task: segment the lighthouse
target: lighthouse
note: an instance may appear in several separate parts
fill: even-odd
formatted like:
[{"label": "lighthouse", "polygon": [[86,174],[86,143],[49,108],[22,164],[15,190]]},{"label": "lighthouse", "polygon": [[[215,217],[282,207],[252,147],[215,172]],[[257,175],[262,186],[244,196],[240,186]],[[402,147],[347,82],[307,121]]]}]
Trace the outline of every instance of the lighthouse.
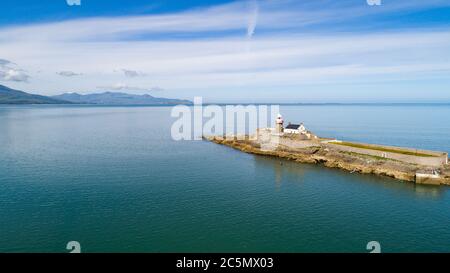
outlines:
[{"label": "lighthouse", "polygon": [[282,117],[279,113],[276,119],[276,127],[275,129],[277,133],[282,133],[284,129],[283,126],[283,122],[284,122]]}]

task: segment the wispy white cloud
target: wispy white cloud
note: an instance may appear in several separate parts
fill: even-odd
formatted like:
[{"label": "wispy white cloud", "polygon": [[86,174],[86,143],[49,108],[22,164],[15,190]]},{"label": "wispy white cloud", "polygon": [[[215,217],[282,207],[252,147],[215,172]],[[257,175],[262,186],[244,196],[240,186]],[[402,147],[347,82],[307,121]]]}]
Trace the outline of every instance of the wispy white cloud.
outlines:
[{"label": "wispy white cloud", "polygon": [[28,81],[30,77],[26,72],[17,66],[17,64],[5,59],[0,59],[0,81],[22,82],[28,82]]},{"label": "wispy white cloud", "polygon": [[27,82],[30,77],[29,75],[28,75],[24,72],[20,70],[8,69],[7,69],[3,71],[0,71],[0,80],[6,81],[21,82]]},{"label": "wispy white cloud", "polygon": [[[433,0],[427,1],[409,0],[384,3],[380,8],[368,6],[363,0],[359,5],[352,1],[271,1],[238,2],[221,6],[172,14],[119,17],[92,18],[50,23],[0,28],[0,50],[7,58],[18,62],[31,71],[45,70],[37,76],[33,75],[33,83],[49,93],[55,93],[61,90],[80,91],[96,88],[114,90],[148,92],[157,88],[144,88],[157,84],[169,90],[232,89],[238,86],[256,91],[261,86],[277,88],[296,85],[359,81],[381,82],[394,79],[449,78],[450,30],[441,28],[407,29],[403,28],[386,31],[357,32],[344,28],[339,32],[330,32],[322,27],[319,32],[307,27],[338,24],[343,21],[393,12],[408,11],[427,7],[450,6],[449,1]],[[54,75],[68,68],[84,73],[75,83]],[[127,83],[110,84],[118,81],[118,70],[127,78]],[[110,70],[114,68],[123,67],[134,69]],[[180,32],[190,35],[172,36]],[[259,35],[254,35],[256,27]],[[219,35],[223,30],[227,35]]]},{"label": "wispy white cloud", "polygon": [[129,85],[124,83],[117,83],[113,85],[102,86],[98,86],[97,89],[101,90],[118,91],[131,91],[150,92],[156,92],[163,91],[164,89],[160,87],[155,87],[147,88],[132,86]]},{"label": "wispy white cloud", "polygon": [[78,73],[71,71],[62,71],[55,73],[61,76],[68,77],[81,76],[82,74],[83,73]]},{"label": "wispy white cloud", "polygon": [[146,76],[146,74],[142,72],[134,70],[122,69],[121,71],[123,72],[126,77],[134,78],[135,77]]},{"label": "wispy white cloud", "polygon": [[0,66],[7,66],[13,64],[13,63],[8,60],[2,59],[0,59]]},{"label": "wispy white cloud", "polygon": [[228,31],[233,30],[254,30],[252,26],[256,24],[256,18],[260,29],[267,30],[278,30],[327,23],[333,24],[337,21],[344,21],[366,16],[386,14],[399,11],[407,11],[428,8],[450,6],[450,2],[446,0],[399,0],[385,3],[380,7],[369,7],[364,0],[357,2],[353,0],[344,0],[338,1],[332,0],[312,1],[276,0],[258,1],[253,2],[241,1],[199,10],[198,9],[172,14],[90,18],[32,25],[11,27],[0,29],[1,34],[0,41],[42,41],[46,42],[53,41],[66,41],[115,40],[126,38],[140,37],[144,34],[168,34],[176,32],[188,33]]},{"label": "wispy white cloud", "polygon": [[247,37],[250,38],[254,35],[257,23],[259,8],[258,4],[256,0],[255,0],[251,2],[251,5],[250,10],[251,8],[249,19],[247,30]]}]

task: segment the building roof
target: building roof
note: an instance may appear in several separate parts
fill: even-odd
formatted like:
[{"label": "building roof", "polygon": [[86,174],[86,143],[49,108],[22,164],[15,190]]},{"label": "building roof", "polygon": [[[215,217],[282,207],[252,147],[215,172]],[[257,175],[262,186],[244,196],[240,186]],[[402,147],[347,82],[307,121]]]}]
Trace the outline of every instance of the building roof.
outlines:
[{"label": "building roof", "polygon": [[286,126],[285,129],[299,129],[301,125],[297,124],[290,124]]}]

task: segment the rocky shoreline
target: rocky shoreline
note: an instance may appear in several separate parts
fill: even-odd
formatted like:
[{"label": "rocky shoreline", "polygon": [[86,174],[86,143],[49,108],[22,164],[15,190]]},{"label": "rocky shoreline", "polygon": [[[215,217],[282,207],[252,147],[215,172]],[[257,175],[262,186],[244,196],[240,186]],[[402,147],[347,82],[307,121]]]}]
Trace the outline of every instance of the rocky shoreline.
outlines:
[{"label": "rocky shoreline", "polygon": [[[416,173],[425,167],[387,159],[374,157],[361,154],[343,152],[326,148],[322,146],[302,148],[303,149],[292,149],[282,146],[270,151],[262,150],[258,142],[246,137],[245,139],[227,138],[213,136],[203,138],[214,143],[228,146],[243,152],[260,155],[277,157],[301,163],[318,164],[331,168],[336,168],[348,171],[352,173],[371,174],[390,177],[403,181],[416,182]],[[441,184],[450,185],[450,167],[441,168],[441,177],[432,181],[423,184]]]}]

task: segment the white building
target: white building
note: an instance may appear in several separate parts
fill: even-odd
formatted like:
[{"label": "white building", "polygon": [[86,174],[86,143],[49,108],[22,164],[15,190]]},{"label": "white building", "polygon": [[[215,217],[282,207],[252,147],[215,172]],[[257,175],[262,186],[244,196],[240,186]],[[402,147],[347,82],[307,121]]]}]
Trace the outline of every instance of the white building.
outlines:
[{"label": "white building", "polygon": [[303,123],[299,124],[288,124],[284,129],[284,133],[293,134],[307,134],[307,131]]}]

